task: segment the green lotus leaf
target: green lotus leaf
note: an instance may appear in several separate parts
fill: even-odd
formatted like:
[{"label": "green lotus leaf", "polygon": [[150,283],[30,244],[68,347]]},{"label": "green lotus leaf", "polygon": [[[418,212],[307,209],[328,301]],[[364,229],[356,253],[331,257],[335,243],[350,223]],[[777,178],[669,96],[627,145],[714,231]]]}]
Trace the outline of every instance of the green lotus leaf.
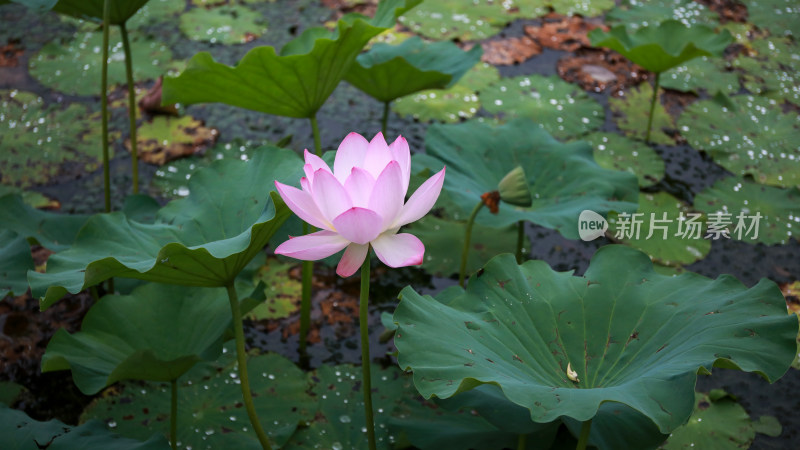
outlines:
[{"label": "green lotus leaf", "polygon": [[732,41],[732,37],[727,30],[716,34],[712,28],[702,25],[696,25],[689,27],[676,20],[667,20],[659,24],[642,27],[631,34],[626,30],[626,25],[619,25],[604,33],[599,27],[588,34],[594,47],[606,47],[618,52],[633,62],[649,71],[660,73],[700,56],[719,56]]},{"label": "green lotus leaf", "polygon": [[[633,408],[622,403],[614,402],[608,402],[601,404],[592,420],[590,434],[588,442],[599,449],[604,450],[639,450],[659,448],[668,435],[661,433],[653,421]],[[578,438],[582,426],[582,422],[565,416],[562,420],[574,437]],[[561,448],[571,448],[576,445],[572,444],[568,447],[561,446]]]},{"label": "green lotus leaf", "polygon": [[427,90],[418,92],[396,100],[391,108],[401,116],[410,116],[417,120],[424,121],[436,120],[447,123],[455,123],[474,116],[477,112],[481,105],[478,97],[474,91],[460,84],[457,84],[447,90]]},{"label": "green lotus leaf", "polygon": [[721,450],[728,450],[750,448],[756,434],[754,424],[744,408],[733,398],[723,391],[706,394],[700,393],[695,393],[695,410],[687,423],[672,432],[662,448],[666,450],[673,450],[689,448],[713,448]]},{"label": "green lotus leaf", "polygon": [[773,36],[794,36],[795,40],[800,34],[800,6],[794,0],[744,0],[743,3],[747,6],[748,20],[760,28],[768,30]]},{"label": "green lotus leaf", "polygon": [[[102,32],[94,30],[75,34],[68,42],[63,43],[56,41],[46,43],[29,61],[29,71],[32,76],[44,85],[68,94],[87,96],[91,95],[100,96],[102,58],[101,53],[103,39]],[[130,40],[134,80],[141,81],[155,79],[168,72],[176,66],[172,53],[166,44],[155,41],[145,33],[130,31]],[[108,76],[109,85],[126,84],[125,54],[121,41],[121,34],[115,27],[110,30]]]},{"label": "green lotus leaf", "polygon": [[750,243],[762,243],[767,245],[786,244],[795,239],[800,239],[800,234],[797,230],[800,225],[800,189],[793,187],[784,189],[760,184],[737,177],[728,177],[718,181],[711,186],[698,193],[694,201],[694,208],[707,214],[723,214],[720,219],[726,218],[730,223],[728,227],[731,239],[744,241]]},{"label": "green lotus leaf", "polygon": [[[311,394],[318,401],[316,411],[311,412],[314,418],[307,427],[299,430],[283,449],[313,449],[317,448],[364,449],[368,448],[366,436],[362,387],[361,367],[349,365],[328,366],[324,365],[308,375]],[[386,425],[390,419],[393,411],[399,403],[416,395],[411,377],[405,375],[395,367],[382,368],[374,363],[371,367],[373,409],[377,448],[389,448],[394,439]]]},{"label": "green lotus leaf", "polygon": [[732,94],[738,92],[740,88],[738,76],[735,72],[726,70],[726,62],[722,59],[712,59],[705,56],[691,60],[682,65],[673,68],[665,72],[660,78],[660,87],[686,92],[699,93],[703,90],[712,95],[721,92],[727,94]]},{"label": "green lotus leaf", "polygon": [[171,447],[165,438],[156,436],[145,436],[146,442],[121,437],[107,430],[103,424],[97,421],[91,421],[76,427],[67,425],[55,419],[45,422],[40,422],[29,417],[23,412],[0,405],[0,433],[3,437],[4,448],[11,450],[35,450],[43,448],[44,443],[48,450],[96,449],[119,450],[167,450]]},{"label": "green lotus leaf", "polygon": [[252,282],[254,286],[264,282],[263,294],[266,299],[248,313],[248,317],[256,320],[269,319],[278,319],[288,317],[293,313],[297,311],[300,306],[301,293],[302,289],[301,281],[291,278],[289,271],[295,264],[295,262],[284,262],[275,258],[269,258],[257,268],[252,277]]},{"label": "green lotus leaf", "polygon": [[237,5],[228,5],[211,9],[201,8],[194,8],[181,15],[179,27],[184,34],[191,40],[225,44],[239,44],[248,42],[264,33],[267,27],[262,24],[260,15],[246,7]]},{"label": "green lotus leaf", "polygon": [[[547,0],[542,2],[551,7],[555,12],[559,14],[571,16],[576,14],[585,17],[590,17],[599,15],[607,11],[615,6],[615,0],[583,0],[579,1],[573,0]],[[517,3],[526,3],[527,0],[518,0]],[[527,2],[536,3],[529,0]],[[533,18],[531,17],[523,17],[526,18]]]},{"label": "green lotus leaf", "polygon": [[126,23],[126,28],[131,29],[141,28],[156,23],[160,23],[172,21],[177,19],[177,15],[186,9],[186,2],[179,0],[151,0],[140,8],[138,12],[131,17]]},{"label": "green lotus leaf", "polygon": [[51,179],[65,172],[71,163],[83,166],[87,172],[95,170],[99,166],[102,156],[102,139],[96,121],[100,116],[93,116],[86,107],[78,103],[73,103],[65,108],[55,105],[45,104],[43,99],[34,93],[14,90],[10,91],[0,90],[0,106],[3,112],[0,116],[0,164],[4,169],[0,175],[0,181],[5,184],[18,186],[24,188],[35,185],[48,183]]},{"label": "green lotus leaf", "polygon": [[62,251],[70,247],[74,241],[80,229],[90,217],[86,215],[70,215],[38,210],[26,204],[19,195],[0,196],[0,221],[2,227],[30,240],[35,243],[53,251]]},{"label": "green lotus leaf", "polygon": [[715,26],[720,22],[717,13],[713,12],[704,4],[691,0],[650,0],[643,2],[636,0],[621,0],[619,6],[608,12],[605,17],[607,24],[612,25],[624,24],[632,29],[636,29],[645,26],[656,24],[668,19],[677,20],[687,25],[703,24],[711,26]]},{"label": "green lotus leaf", "polygon": [[576,85],[568,83],[556,76],[547,77],[539,75],[531,75],[502,79],[481,91],[480,97],[485,110],[493,114],[499,114],[506,117],[523,117],[532,119],[541,127],[558,138],[573,138],[599,128],[605,120],[605,114],[602,106]]},{"label": "green lotus leaf", "polygon": [[[654,423],[653,431],[665,435],[687,421],[694,407],[694,389],[698,370],[709,371],[713,366],[755,371],[772,382],[786,372],[794,357],[797,319],[787,315],[784,298],[776,285],[765,279],[749,290],[733,277],[723,275],[715,281],[689,272],[675,277],[658,275],[646,254],[624,246],[611,245],[597,250],[583,278],[554,271],[544,261],[529,261],[519,267],[510,253],[493,258],[478,275],[470,278],[466,290],[454,286],[434,297],[418,295],[410,286],[404,289],[393,319],[399,325],[395,338],[400,367],[414,372],[414,384],[423,397],[447,398],[482,384],[497,384],[509,400],[528,409],[533,422],[546,423],[561,417],[584,421],[594,418],[602,404],[611,402],[625,404]],[[570,366],[576,373],[572,381],[567,374]]]},{"label": "green lotus leaf", "polygon": [[[178,380],[177,401],[178,440],[184,448],[203,448],[260,449],[261,447],[243,407],[234,351],[226,346],[222,359],[214,363],[200,363]],[[273,445],[282,447],[300,424],[312,420],[316,402],[307,394],[308,384],[304,373],[285,357],[270,353],[251,357],[248,362],[248,373],[256,411]],[[81,420],[95,419],[103,421],[114,431],[127,438],[138,439],[158,433],[165,436],[169,434],[170,385],[162,383],[122,382],[116,394],[99,398],[84,410]]]},{"label": "green lotus leaf", "polygon": [[[104,0],[10,0],[10,2],[19,3],[39,11],[53,10],[59,13],[79,18],[102,22],[104,14]],[[124,23],[138,11],[138,10],[150,0],[116,0],[109,3],[110,11],[110,24],[119,25]],[[0,1],[0,4],[9,3],[9,1]]]},{"label": "green lotus leaf", "polygon": [[482,54],[482,47],[476,46],[468,52],[463,52],[454,43],[444,41],[427,44],[417,37],[412,37],[395,46],[386,44],[376,44],[367,52],[360,55],[345,76],[345,80],[381,102],[390,102],[398,98],[426,89],[444,89],[452,86],[472,67],[479,61]]},{"label": "green lotus leaf", "polygon": [[42,360],[42,371],[71,370],[74,383],[85,395],[93,395],[105,387],[121,380],[173,381],[177,379],[200,360],[216,360],[222,350],[223,336],[230,326],[229,304],[224,289],[191,288],[153,283],[137,287],[130,295],[109,295],[104,297],[90,309],[83,321],[80,332],[71,334],[60,328],[50,341]]},{"label": "green lotus leaf", "polygon": [[796,105],[800,105],[800,52],[800,47],[788,39],[770,38],[752,40],[750,44],[752,48],[747,54],[743,54],[733,61],[733,66],[743,71],[743,84],[752,94],[758,94],[779,100],[784,99]]},{"label": "green lotus leaf", "polygon": [[83,228],[70,249],[50,257],[46,274],[28,273],[33,295],[39,297],[44,310],[67,293],[75,293],[112,277],[132,278],[181,285],[214,287],[228,285],[267,242],[291,213],[276,193],[272,180],[289,180],[301,167],[298,156],[290,150],[273,148],[257,154],[249,161],[221,161],[194,175],[190,181],[191,194],[186,198],[172,201],[159,211],[155,224],[147,224],[131,221],[121,212],[93,216]]},{"label": "green lotus leaf", "polygon": [[[420,6],[400,17],[400,22],[414,32],[435,40],[447,40],[458,38],[463,41],[468,40],[482,40],[500,32],[505,25],[520,15],[514,12],[514,7],[524,6],[530,18],[545,14],[547,10],[545,2],[517,1],[501,2],[490,0],[479,0],[465,4],[463,0],[438,0],[425,2]],[[530,5],[537,2],[539,5]]]},{"label": "green lotus leaf", "polygon": [[[12,382],[8,381],[0,382],[0,402],[8,405],[12,405],[23,393],[28,392],[27,388],[19,384]],[[391,317],[389,319],[391,322]]]},{"label": "green lotus leaf", "polygon": [[27,277],[27,270],[34,270],[34,263],[31,254],[30,246],[25,238],[12,231],[6,230],[0,230],[0,300],[9,294],[16,295],[20,295],[26,292],[28,288]]},{"label": "green lotus leaf", "polygon": [[[436,276],[446,277],[459,272],[461,257],[460,250],[463,245],[466,229],[466,222],[443,219],[429,215],[412,224],[409,230],[425,244],[426,250],[425,258],[422,264],[422,268]],[[471,238],[471,246],[467,262],[467,273],[471,273],[479,269],[485,261],[501,253],[515,251],[517,239],[517,225],[501,228],[483,226],[478,224],[473,227]],[[527,237],[523,248],[531,248]]]},{"label": "green lotus leaf", "polygon": [[247,53],[235,68],[214,61],[210,53],[204,52],[195,55],[179,77],[164,79],[162,98],[164,103],[181,103],[186,105],[209,102],[217,102],[271,114],[301,118],[312,118],[322,106],[348,71],[365,44],[373,37],[394,24],[387,18],[395,17],[422,0],[391,0],[382,2],[375,18],[369,22],[360,17],[349,20],[341,19],[334,33],[322,28],[311,28],[284,46],[279,55],[272,46],[256,47]]},{"label": "green lotus leaf", "polygon": [[[527,410],[507,400],[495,385],[483,385],[448,399],[423,401],[412,400],[404,402],[396,408],[390,422],[390,430],[398,436],[397,441],[401,443],[407,442],[420,449],[455,448],[466,448],[478,450],[494,450],[500,448],[518,448],[519,434],[526,434],[526,449],[550,448],[560,425],[559,421],[546,424],[538,424],[531,421]],[[406,448],[402,444],[395,447]]]},{"label": "green lotus leaf", "polygon": [[638,189],[636,177],[629,173],[604,169],[594,162],[590,145],[584,142],[560,143],[529,120],[519,119],[507,124],[495,127],[473,121],[455,125],[434,125],[429,128],[426,137],[426,154],[418,154],[411,158],[415,173],[425,168],[438,172],[446,164],[447,172],[444,183],[444,190],[453,201],[444,206],[446,214],[457,221],[466,219],[479,200],[482,193],[496,191],[499,181],[514,167],[521,166],[528,178],[533,199],[532,207],[514,207],[501,203],[498,215],[485,211],[477,215],[476,223],[489,227],[503,228],[523,220],[557,230],[566,238],[578,239],[578,218],[582,210],[590,209],[603,215],[612,210],[635,212]]},{"label": "green lotus leaf", "polygon": [[[609,107],[613,113],[617,125],[627,136],[644,141],[646,136],[646,132],[653,92],[653,88],[649,83],[645,82],[634,88],[627,90],[625,96],[621,98],[609,98]],[[663,130],[673,130],[675,126],[672,118],[660,102],[661,90],[659,90],[659,98],[653,111],[652,128],[650,141],[657,144],[670,145],[674,144],[674,140]]]},{"label": "green lotus leaf", "polygon": [[715,162],[737,175],[751,175],[758,182],[774,186],[789,187],[800,185],[800,148],[797,137],[800,132],[800,117],[796,114],[784,114],[778,102],[767,98],[750,96],[733,96],[727,104],[713,100],[698,101],[687,107],[678,119],[679,130],[693,148],[710,153]]},{"label": "green lotus leaf", "polygon": [[645,144],[614,133],[595,132],[580,138],[592,144],[594,152],[594,159],[602,168],[627,171],[636,175],[641,187],[651,186],[663,178],[665,173],[665,165],[663,160],[653,148]]},{"label": "green lotus leaf", "polygon": [[[646,253],[655,261],[662,265],[673,266],[690,264],[705,257],[710,251],[711,243],[705,236],[705,218],[691,211],[689,207],[679,200],[666,192],[640,193],[639,198],[639,208],[637,212],[626,217],[611,215],[609,219],[609,232],[614,238]],[[691,214],[696,214],[696,218],[692,219]]]}]

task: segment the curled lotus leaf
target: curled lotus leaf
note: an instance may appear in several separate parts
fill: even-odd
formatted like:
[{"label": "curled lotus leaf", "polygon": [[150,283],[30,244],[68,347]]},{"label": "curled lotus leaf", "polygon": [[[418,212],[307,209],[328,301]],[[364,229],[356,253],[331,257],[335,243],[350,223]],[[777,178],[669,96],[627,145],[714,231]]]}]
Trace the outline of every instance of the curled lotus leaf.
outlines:
[{"label": "curled lotus leaf", "polygon": [[[491,259],[480,273],[470,278],[466,289],[451,286],[434,297],[420,295],[409,286],[400,293],[401,300],[393,316],[398,327],[395,337],[400,367],[414,372],[415,387],[426,398],[447,398],[483,384],[497,384],[509,400],[528,409],[533,422],[545,423],[560,418],[587,421],[596,416],[601,405],[610,402],[627,405],[654,424],[653,432],[666,434],[685,423],[694,408],[694,390],[698,372],[708,373],[714,366],[756,372],[771,382],[786,373],[796,353],[797,318],[786,314],[785,301],[777,285],[766,279],[749,289],[728,274],[713,280],[689,272],[673,277],[656,273],[646,254],[625,246],[613,245],[602,248],[595,254],[584,276],[575,276],[570,272],[556,272],[544,261],[529,261],[519,266],[511,253]],[[567,376],[570,367],[577,373],[574,381]]]},{"label": "curled lotus leaf", "polygon": [[727,30],[717,34],[711,27],[701,25],[687,26],[676,20],[667,20],[655,26],[642,27],[632,33],[628,32],[625,25],[619,25],[606,32],[598,28],[589,33],[592,45],[598,47],[607,47],[620,53],[634,63],[652,72],[660,73],[700,56],[720,56],[733,39]]}]

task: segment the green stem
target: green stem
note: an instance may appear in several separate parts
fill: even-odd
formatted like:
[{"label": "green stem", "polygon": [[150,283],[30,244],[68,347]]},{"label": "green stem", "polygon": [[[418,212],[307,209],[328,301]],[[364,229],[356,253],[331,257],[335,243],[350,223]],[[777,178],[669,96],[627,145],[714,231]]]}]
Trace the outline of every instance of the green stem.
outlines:
[{"label": "green stem", "polygon": [[466,268],[470,244],[472,228],[476,217],[481,208],[485,205],[482,199],[474,208],[467,222],[466,227],[465,236],[462,253],[461,263],[459,273],[459,286],[464,287],[465,282]]},{"label": "green stem", "polygon": [[[300,360],[307,363],[307,337],[310,327],[311,299],[313,268],[313,261],[303,261],[301,274],[302,290],[300,316],[299,343]],[[303,222],[303,231],[304,235],[310,233],[309,225]]]},{"label": "green stem", "polygon": [[645,141],[649,144],[650,140],[651,130],[654,113],[656,102],[658,98],[659,85],[660,85],[659,81],[660,73],[656,73],[654,83],[653,95],[651,100],[650,111],[649,115],[647,128]]},{"label": "green stem", "polygon": [[138,163],[136,115],[135,88],[133,76],[132,61],[132,56],[127,29],[124,22],[120,26],[122,40],[125,56],[126,72],[128,91],[128,108],[132,163],[132,175],[133,193],[137,195],[139,191],[138,174]]},{"label": "green stem", "polygon": [[173,379],[171,382],[171,401],[170,424],[170,442],[172,450],[177,450],[177,380]]},{"label": "green stem", "polygon": [[110,0],[104,0],[103,19],[103,39],[101,81],[101,110],[102,144],[103,168],[105,203],[104,201],[105,212],[111,212],[110,185],[109,137],[108,122],[108,95],[107,91],[108,73],[110,13]]},{"label": "green stem", "polygon": [[386,101],[388,102],[384,102],[384,106],[382,120],[382,127],[381,129],[384,136],[384,139],[386,139],[387,126],[389,113],[390,111],[390,103],[392,102]]},{"label": "green stem", "polygon": [[322,156],[321,142],[320,133],[317,121],[316,115],[314,115],[310,118],[315,148],[315,154],[320,157]]},{"label": "green stem", "polygon": [[523,255],[524,233],[524,221],[520,220],[518,223],[518,228],[516,254],[516,259],[518,264],[522,264],[523,260]]},{"label": "green stem", "polygon": [[587,446],[591,428],[591,419],[582,423],[580,434],[576,448],[576,450],[585,450]]},{"label": "green stem", "polygon": [[234,333],[236,344],[236,349],[239,375],[244,405],[248,414],[250,421],[263,449],[267,450],[271,450],[268,438],[261,425],[258,419],[251,393],[249,381],[249,376],[247,368],[247,355],[246,355],[242,320],[239,300],[233,283],[232,282],[226,286],[232,312]]},{"label": "green stem", "polygon": [[526,447],[526,441],[527,435],[525,434],[519,434],[518,436],[518,440],[517,449],[520,450],[524,450]]},{"label": "green stem", "polygon": [[369,449],[376,450],[376,443],[372,403],[371,390],[370,358],[369,343],[368,316],[368,306],[370,275],[370,260],[369,250],[361,269],[361,283],[360,302],[359,321],[361,341],[362,383],[364,402],[366,426],[367,430]]}]

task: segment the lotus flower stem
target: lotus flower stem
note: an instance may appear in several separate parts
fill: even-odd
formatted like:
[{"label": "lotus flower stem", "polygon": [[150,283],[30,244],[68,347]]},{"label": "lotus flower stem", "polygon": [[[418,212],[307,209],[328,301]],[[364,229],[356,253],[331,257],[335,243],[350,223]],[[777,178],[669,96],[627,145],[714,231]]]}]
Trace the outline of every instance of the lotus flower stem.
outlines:
[{"label": "lotus flower stem", "polygon": [[645,140],[649,145],[650,141],[651,129],[656,102],[658,98],[659,82],[660,73],[657,72],[655,76],[653,94],[651,101],[650,110]]},{"label": "lotus flower stem", "polygon": [[170,442],[172,450],[177,450],[177,379],[173,379],[171,382],[171,400],[170,423]]},{"label": "lotus flower stem", "polygon": [[384,106],[382,120],[382,127],[381,129],[384,136],[386,136],[387,131],[388,115],[389,117],[390,107],[390,102],[386,101],[388,102],[384,102]]},{"label": "lotus flower stem", "polygon": [[126,72],[128,92],[128,111],[129,119],[132,165],[132,177],[133,193],[137,195],[139,191],[138,174],[138,153],[137,148],[138,144],[137,139],[136,112],[135,85],[134,86],[132,56],[127,29],[124,22],[120,26],[122,41],[125,57]]},{"label": "lotus flower stem", "polygon": [[464,288],[467,262],[470,244],[472,228],[476,217],[481,208],[485,205],[482,199],[474,208],[467,222],[464,241],[460,268],[459,273],[459,285]]},{"label": "lotus flower stem", "polygon": [[364,399],[365,417],[365,423],[367,430],[368,441],[370,450],[375,450],[376,446],[371,391],[370,357],[369,344],[368,315],[368,306],[370,275],[370,260],[369,251],[363,263],[361,269],[361,284],[360,299],[359,322],[361,341],[362,385]]},{"label": "lotus flower stem", "polygon": [[523,260],[524,231],[524,221],[518,221],[518,228],[516,254],[516,258],[517,264],[522,264]]},{"label": "lotus flower stem", "polygon": [[315,154],[320,157],[322,156],[321,141],[320,133],[317,121],[316,115],[313,115],[310,119],[312,130],[314,141],[315,150]]},{"label": "lotus flower stem", "polygon": [[590,420],[584,421],[581,428],[580,434],[576,448],[576,450],[585,450],[587,446],[591,428],[591,418]]},{"label": "lotus flower stem", "polygon": [[104,202],[105,212],[111,212],[110,188],[109,145],[108,116],[108,94],[107,90],[108,74],[109,41],[110,13],[110,0],[104,0],[103,19],[103,42],[101,72],[101,112],[102,142],[103,167],[104,189]]},{"label": "lotus flower stem", "polygon": [[526,447],[526,441],[527,435],[525,434],[519,434],[518,437],[518,442],[517,449],[520,450],[524,450]]},{"label": "lotus flower stem", "polygon": [[254,430],[264,450],[271,450],[268,438],[259,421],[254,405],[251,393],[247,365],[247,358],[245,346],[242,319],[239,301],[233,282],[226,286],[231,308],[236,348],[239,378],[245,407]]},{"label": "lotus flower stem", "polygon": [[[313,269],[313,261],[302,261],[301,279],[302,285],[300,317],[299,340],[299,350],[301,362],[307,360],[307,337],[310,327],[311,296]],[[303,222],[303,234],[306,235],[310,233],[309,225]]]}]

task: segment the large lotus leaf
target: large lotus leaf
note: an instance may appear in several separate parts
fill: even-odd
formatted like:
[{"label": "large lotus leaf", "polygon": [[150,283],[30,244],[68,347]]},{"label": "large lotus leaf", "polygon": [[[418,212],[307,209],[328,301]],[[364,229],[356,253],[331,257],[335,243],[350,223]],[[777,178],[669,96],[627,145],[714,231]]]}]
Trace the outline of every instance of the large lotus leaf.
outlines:
[{"label": "large lotus leaf", "polygon": [[645,26],[631,34],[627,32],[625,25],[619,25],[606,32],[598,28],[588,33],[594,47],[607,47],[618,52],[633,62],[652,72],[660,73],[700,56],[720,56],[733,38],[727,30],[716,34],[712,28],[702,25],[696,25],[689,27],[676,20],[667,20],[657,25]]},{"label": "large lotus leaf", "polygon": [[30,246],[25,238],[12,231],[6,230],[0,230],[0,300],[10,293],[13,295],[20,295],[26,292],[28,288],[27,277],[27,270],[34,270],[34,263],[31,254]]},{"label": "large lotus leaf", "polygon": [[705,24],[711,26],[717,26],[719,19],[717,13],[713,12],[704,4],[691,0],[650,0],[643,2],[636,0],[621,0],[619,6],[608,12],[605,17],[608,24],[613,25],[624,24],[630,28],[635,29],[645,26],[657,24],[664,20],[670,19],[677,20],[689,26],[697,24]]},{"label": "large lotus leaf", "polygon": [[[350,365],[327,366],[323,365],[309,375],[309,380],[312,385],[311,394],[318,402],[316,412],[312,411],[314,419],[307,427],[298,431],[284,448],[291,449],[312,449],[316,448],[347,449],[368,449],[366,434],[362,387],[361,368]],[[382,368],[374,363],[371,367],[373,409],[376,437],[379,448],[388,448],[395,438],[390,435],[387,424],[395,407],[402,401],[416,395],[411,377],[405,375],[395,367]]]},{"label": "large lotus leaf", "polygon": [[689,207],[668,193],[659,192],[657,193],[643,193],[639,195],[639,208],[637,212],[626,217],[609,217],[609,231],[614,238],[646,253],[659,264],[671,266],[689,264],[705,257],[711,249],[710,240],[705,239],[705,219],[701,216],[689,221],[691,212]]},{"label": "large lotus leaf", "polygon": [[800,52],[800,48],[794,43],[788,39],[766,38],[752,41],[750,50],[747,54],[743,54],[733,61],[733,66],[744,71],[743,78],[744,87],[754,94],[759,94],[777,99],[784,99],[795,104],[800,105]]},{"label": "large lotus leaf", "polygon": [[[635,450],[656,449],[668,436],[661,433],[653,421],[630,406],[616,402],[607,402],[601,404],[592,420],[589,440],[589,444],[603,450]],[[582,426],[582,422],[565,416],[564,423],[576,438],[578,437]]]},{"label": "large lotus leaf", "polygon": [[95,170],[100,163],[102,154],[101,144],[102,140],[96,121],[99,117],[92,117],[86,107],[75,102],[64,108],[54,105],[46,105],[43,99],[34,93],[14,90],[10,91],[0,90],[0,164],[3,168],[0,178],[1,183],[24,187],[47,183],[54,177],[64,172],[70,164],[76,163],[83,166],[87,172]]},{"label": "large lotus leaf", "polygon": [[680,132],[695,149],[707,152],[716,162],[737,175],[752,175],[756,181],[765,184],[784,187],[800,185],[800,145],[797,138],[800,131],[800,117],[796,114],[784,114],[776,101],[760,97],[746,96],[730,97],[730,104],[722,104],[712,100],[699,101],[687,107],[677,121]]},{"label": "large lotus leaf", "polygon": [[444,41],[426,44],[418,36],[403,41],[400,45],[376,44],[366,53],[359,55],[345,76],[345,80],[381,102],[388,102],[421,90],[432,89],[442,89],[452,86],[472,67],[480,60],[482,53],[481,46],[476,46],[468,52],[463,52],[454,43]]},{"label": "large lotus leaf", "polygon": [[[75,34],[69,42],[62,43],[55,41],[44,45],[39,52],[29,59],[29,73],[41,83],[56,90],[69,94],[89,96],[100,95],[102,57],[102,33],[96,30]],[[141,81],[155,79],[164,74],[174,67],[172,52],[167,46],[142,33],[131,31],[130,36],[134,80]],[[121,41],[121,34],[115,27],[110,30],[108,77],[109,84],[126,84],[125,54]]]},{"label": "large lotus leaf", "polygon": [[[425,244],[426,249],[425,258],[421,267],[436,276],[446,277],[459,272],[461,260],[461,254],[460,250],[463,245],[466,229],[466,222],[443,219],[430,215],[414,223],[409,230]],[[518,227],[514,225],[500,229],[475,224],[472,231],[470,247],[467,263],[467,272],[471,273],[479,269],[483,263],[492,257],[505,252],[514,252],[516,248]],[[530,248],[530,240],[526,237],[522,248]]]},{"label": "large lotus leaf", "polygon": [[143,439],[149,439],[145,442],[121,437],[109,431],[99,422],[93,421],[74,427],[65,424],[55,419],[45,422],[40,422],[29,417],[23,412],[0,405],[0,434],[3,440],[3,448],[7,450],[35,450],[45,448],[49,450],[95,449],[120,450],[166,450],[170,448],[168,442],[162,437],[148,435]]},{"label": "large lotus leaf", "polygon": [[800,6],[795,0],[744,0],[748,14],[748,21],[763,29],[769,30],[772,35],[777,36],[794,36],[795,40],[800,34]]},{"label": "large lotus leaf", "polygon": [[711,58],[705,56],[691,60],[682,65],[673,68],[660,75],[660,85],[665,88],[686,92],[700,93],[701,89],[712,95],[721,92],[727,94],[732,94],[738,92],[740,88],[737,73],[726,70],[726,62],[720,58]]},{"label": "large lotus leaf", "polygon": [[211,9],[201,8],[194,8],[180,16],[180,29],[190,40],[202,41],[229,45],[248,42],[260,36],[266,31],[266,27],[262,23],[260,14],[246,7],[237,5],[228,5]]},{"label": "large lotus leaf", "polygon": [[576,85],[568,83],[556,76],[527,75],[512,78],[502,79],[481,91],[481,100],[485,109],[492,114],[501,114],[508,117],[523,117],[532,119],[541,127],[558,138],[573,138],[598,128],[603,124],[605,116],[602,106]]},{"label": "large lotus leaf", "polygon": [[[118,381],[129,379],[157,381],[171,381],[177,379],[199,361],[216,359],[222,351],[222,337],[230,325],[229,304],[223,289],[192,288],[154,283],[150,283],[137,288],[128,296],[113,295],[105,296],[89,310],[83,321],[80,333],[71,334],[60,328],[50,341],[42,360],[42,371],[71,370],[74,382],[84,394],[91,395]],[[163,330],[173,330],[167,334]]]},{"label": "large lotus leaf", "polygon": [[290,213],[276,192],[272,180],[285,180],[300,169],[299,157],[290,150],[274,148],[267,152],[261,152],[249,161],[223,160],[196,174],[190,181],[191,194],[185,198],[173,201],[160,210],[154,224],[144,224],[128,220],[123,213],[100,214],[92,217],[81,230],[72,248],[50,257],[46,274],[28,273],[33,295],[41,298],[41,308],[47,308],[68,292],[75,293],[112,277],[133,278],[174,284],[211,287],[227,285],[266,244]]},{"label": "large lotus leaf", "polygon": [[90,217],[86,215],[70,215],[38,210],[26,204],[19,195],[5,195],[0,197],[0,222],[3,228],[10,230],[50,250],[61,251],[69,248],[74,241],[80,229]]},{"label": "large lotus leaf", "polygon": [[272,46],[257,47],[248,52],[234,68],[214,61],[210,53],[204,52],[195,55],[180,76],[163,80],[162,102],[190,104],[209,102],[218,102],[271,114],[301,118],[312,118],[322,106],[348,71],[366,43],[394,22],[388,19],[391,14],[398,15],[417,4],[421,0],[391,0],[382,2],[375,18],[369,22],[358,17],[353,20],[339,20],[336,32],[330,32],[322,28],[311,28],[286,45],[279,55]]},{"label": "large lotus leaf", "polygon": [[664,177],[665,167],[663,159],[657,154],[653,148],[645,144],[614,133],[595,132],[580,138],[591,143],[594,150],[594,159],[602,168],[627,171],[636,175],[640,186],[645,187],[656,183]]},{"label": "large lotus leaf", "polygon": [[498,214],[490,214],[488,210],[478,214],[476,220],[480,225],[502,228],[524,220],[557,230],[566,238],[578,239],[578,215],[587,208],[605,215],[609,210],[635,212],[638,189],[636,177],[629,173],[604,169],[594,162],[591,146],[585,142],[560,143],[528,120],[516,120],[497,127],[473,121],[455,125],[435,125],[430,127],[426,136],[426,154],[417,154],[411,159],[416,172],[426,167],[436,172],[446,165],[447,171],[444,187],[456,209],[447,211],[450,217],[461,219],[468,217],[483,193],[497,191],[500,180],[515,167],[521,166],[525,171],[533,198],[533,205],[527,208],[501,204]]},{"label": "large lotus leaf", "polygon": [[[424,397],[447,398],[485,383],[498,385],[508,399],[528,409],[534,422],[550,422],[562,416],[580,421],[592,419],[603,402],[624,403],[652,421],[663,434],[685,423],[693,410],[697,372],[719,366],[757,372],[772,382],[787,370],[794,357],[797,319],[786,314],[784,298],[775,284],[766,279],[749,289],[727,274],[713,280],[688,272],[676,277],[657,274],[646,254],[624,246],[612,245],[597,250],[583,278],[553,271],[544,261],[529,261],[519,267],[510,253],[493,258],[478,275],[470,278],[466,290],[454,286],[434,297],[420,295],[406,286],[393,318],[398,327],[395,339],[400,367],[414,371],[415,386]],[[576,372],[575,382],[568,377],[569,367]]]},{"label": "large lotus leaf", "polygon": [[[238,449],[249,450],[262,448],[252,428],[246,410],[242,405],[242,394],[233,350],[227,349],[219,362],[200,364],[183,376],[177,383],[178,411],[178,440],[184,448]],[[248,373],[256,411],[272,444],[279,447],[284,445],[300,423],[311,421],[316,403],[307,393],[308,384],[304,373],[285,357],[273,353],[251,357],[248,362]],[[170,385],[162,383],[145,383],[125,382],[117,394],[100,397],[84,411],[81,420],[98,419],[107,423],[109,428],[128,438],[139,439],[156,433],[169,435]]]},{"label": "large lotus leaf", "polygon": [[763,185],[736,177],[728,177],[718,181],[711,186],[698,193],[694,201],[694,208],[707,214],[721,213],[720,219],[726,218],[730,224],[727,228],[731,239],[740,240],[751,243],[759,242],[767,245],[784,244],[800,237],[800,232],[797,231],[800,226],[800,189],[793,187],[784,189]]}]

